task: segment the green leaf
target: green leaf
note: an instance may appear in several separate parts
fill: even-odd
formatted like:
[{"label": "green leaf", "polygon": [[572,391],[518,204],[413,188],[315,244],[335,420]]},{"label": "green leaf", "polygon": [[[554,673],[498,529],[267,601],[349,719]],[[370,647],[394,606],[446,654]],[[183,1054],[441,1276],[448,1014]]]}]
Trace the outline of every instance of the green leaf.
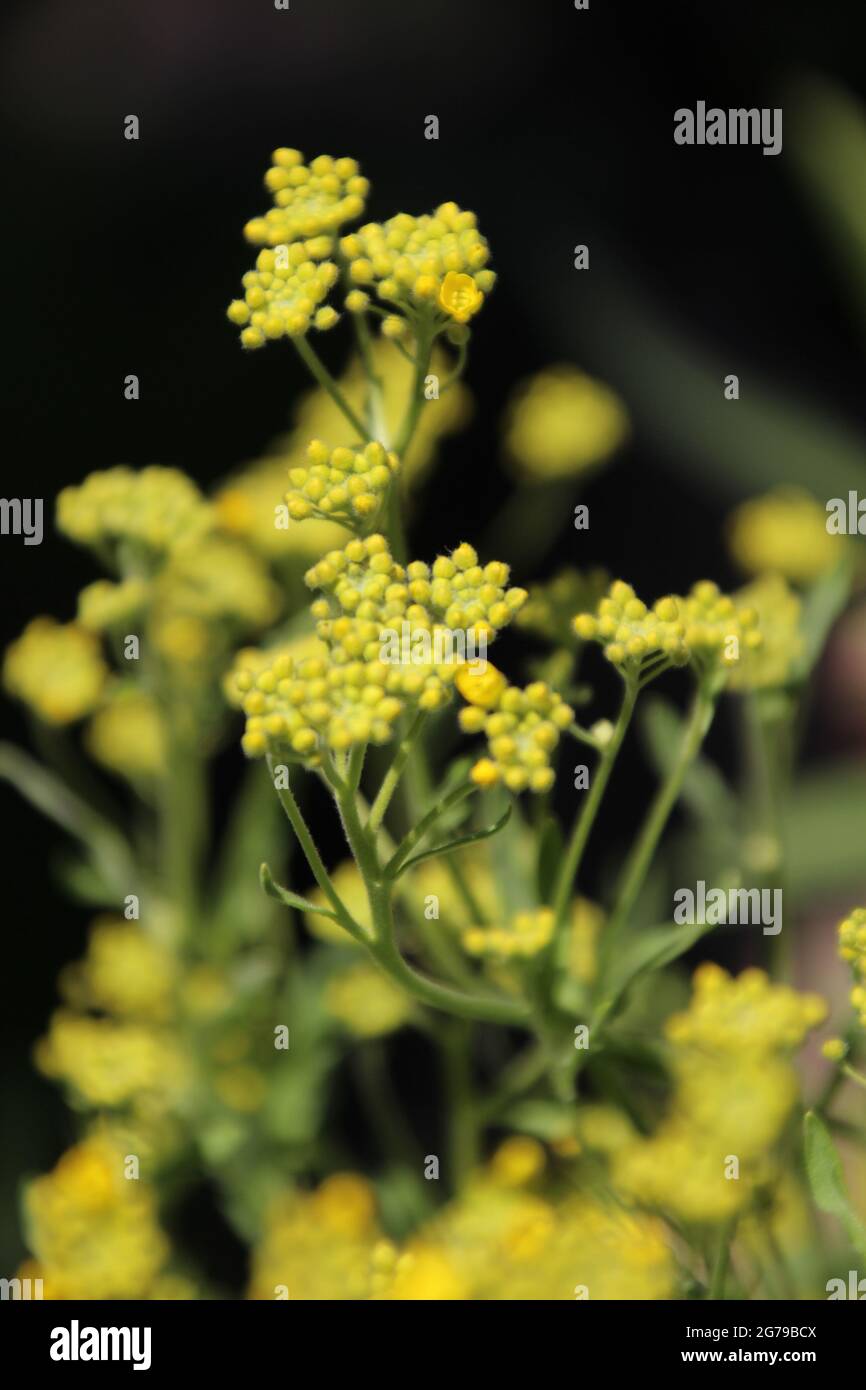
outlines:
[{"label": "green leaf", "polygon": [[851,546],[840,564],[816,582],[804,595],[800,623],[800,631],[803,638],[803,648],[791,672],[790,678],[795,684],[804,681],[812,671],[822,653],[830,630],[850,598],[855,562],[855,551]]},{"label": "green leaf", "polygon": [[471,832],[412,856],[401,864],[390,876],[396,879],[413,866],[427,859],[448,854],[464,846],[492,837],[504,828],[512,813],[512,806],[509,805],[504,813],[493,825]]},{"label": "green leaf", "polygon": [[866,1258],[866,1229],[853,1208],[846,1188],[842,1166],[838,1153],[826,1125],[812,1110],[804,1116],[804,1141],[806,1170],[811,1190],[817,1206],[822,1211],[837,1218],[843,1226],[850,1241],[860,1255]]},{"label": "green leaf", "polygon": [[267,863],[262,863],[259,872],[259,878],[261,886],[267,895],[286,906],[302,912],[312,912],[339,921],[337,914],[332,910],[303,897],[283,887],[275,882]]},{"label": "green leaf", "polygon": [[83,844],[96,872],[121,900],[137,878],[130,849],[125,837],[41,764],[14,746],[4,743],[0,748],[0,778],[9,781],[29,803]]},{"label": "green leaf", "polygon": [[[665,778],[670,772],[680,751],[684,729],[684,721],[671,702],[658,695],[644,697],[639,710],[641,731],[650,757],[659,775]],[[687,770],[680,797],[698,820],[717,823],[721,815],[731,823],[736,819],[736,802],[725,779],[715,765],[702,755],[698,755]]]},{"label": "green leaf", "polygon": [[544,822],[539,835],[537,865],[537,886],[539,903],[551,902],[557,873],[564,851],[563,835],[558,821],[554,817],[550,817]]},{"label": "green leaf", "polygon": [[650,971],[659,970],[670,964],[694,946],[699,939],[713,930],[713,926],[702,923],[665,925],[644,930],[620,941],[613,957],[602,974],[593,1021],[596,1025],[610,1014],[630,987]]}]

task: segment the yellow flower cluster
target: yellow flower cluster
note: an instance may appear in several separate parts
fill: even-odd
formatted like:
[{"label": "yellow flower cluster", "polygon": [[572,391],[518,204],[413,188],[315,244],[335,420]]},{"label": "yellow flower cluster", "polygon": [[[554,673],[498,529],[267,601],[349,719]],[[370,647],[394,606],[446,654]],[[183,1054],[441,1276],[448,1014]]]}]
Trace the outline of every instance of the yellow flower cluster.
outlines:
[{"label": "yellow flower cluster", "polygon": [[[259,675],[239,673],[235,678],[248,720],[242,745],[249,756],[263,756],[270,748],[317,766],[326,747],[341,752],[358,743],[383,743],[393,737],[396,720],[407,706],[433,711],[447,702],[458,669],[452,648],[437,655],[437,639],[444,631],[436,620],[444,616],[449,627],[466,624],[466,638],[492,635],[508,621],[525,597],[523,590],[507,589],[508,567],[495,562],[482,568],[473,547],[461,544],[451,556],[440,556],[431,567],[417,561],[405,568],[395,562],[383,537],[375,534],[327,554],[306,573],[307,585],[328,595],[313,602],[311,610],[328,655],[296,662],[284,654]],[[382,639],[390,633],[399,650],[405,627],[413,640],[411,651],[392,658]],[[427,639],[419,653],[414,638]]]},{"label": "yellow flower cluster", "polygon": [[602,644],[606,658],[620,668],[637,672],[646,658],[661,655],[678,665],[684,664],[688,657],[680,599],[670,596],[659,599],[651,609],[637,597],[633,587],[620,579],[611,584],[607,594],[599,601],[596,615],[581,613],[573,619],[573,627],[577,636],[586,641],[595,640]]},{"label": "yellow flower cluster", "polygon": [[735,510],[728,521],[728,542],[732,555],[744,571],[754,574],[769,573],[780,575],[798,584],[809,584],[833,568],[840,558],[845,541],[828,533],[826,512],[808,492],[795,488],[781,488],[764,495],[750,499]]},{"label": "yellow flower cluster", "polygon": [[304,458],[304,449],[293,443],[285,454],[275,454],[251,465],[225,483],[217,493],[214,502],[218,525],[223,532],[244,540],[259,553],[273,561],[298,559],[300,564],[306,565],[326,551],[344,544],[348,537],[344,527],[335,522],[310,519],[303,525],[276,525],[277,510],[284,494],[286,473]]},{"label": "yellow flower cluster", "polygon": [[134,576],[117,583],[102,578],[87,586],[78,594],[77,619],[81,626],[95,633],[106,633],[136,621],[145,609],[151,597],[151,585],[141,577]]},{"label": "yellow flower cluster", "polygon": [[256,245],[273,247],[279,244],[334,234],[345,224],[361,216],[369,189],[369,181],[360,174],[358,163],[353,159],[320,155],[306,165],[302,154],[296,149],[280,148],[271,153],[272,163],[265,176],[265,187],[272,195],[275,206],[262,216],[250,220],[243,229],[246,239]]},{"label": "yellow flower cluster", "polygon": [[291,489],[286,495],[289,517],[294,520],[304,520],[311,517],[327,520],[336,520],[353,530],[359,524],[369,524],[374,518],[400,465],[397,456],[377,442],[371,442],[359,450],[339,446],[331,450],[319,440],[314,439],[307,446],[307,464],[289,469]]},{"label": "yellow flower cluster", "polygon": [[264,1225],[264,1238],[254,1252],[249,1296],[253,1299],[328,1300],[340,1301],[367,1298],[375,1247],[383,1238],[377,1223],[374,1190],[363,1178],[350,1173],[330,1176],[312,1193],[293,1192],[277,1199],[270,1207]]},{"label": "yellow flower cluster", "polygon": [[552,939],[556,916],[549,907],[518,912],[505,927],[470,927],[462,933],[462,943],[468,954],[476,956],[491,956],[499,959],[530,958],[543,951]]},{"label": "yellow flower cluster", "polygon": [[795,663],[803,650],[804,642],[800,627],[801,601],[779,574],[765,574],[742,589],[734,596],[736,602],[755,612],[762,641],[758,646],[747,645],[740,653],[740,662],[730,671],[729,684],[732,690],[777,688],[785,684]]},{"label": "yellow flower cluster", "polygon": [[472,768],[471,777],[480,787],[490,787],[502,782],[512,793],[548,791],[556,778],[549,761],[562,733],[574,721],[574,711],[545,682],[533,682],[524,689],[508,685],[500,674],[487,663],[487,671],[480,677],[458,676],[460,691],[470,702],[459,714],[460,727],[467,733],[485,732],[491,756],[480,759]]},{"label": "yellow flower cluster", "polygon": [[33,620],[6,652],[3,669],[4,684],[9,693],[27,704],[45,723],[61,725],[74,722],[89,714],[98,704],[108,673],[96,638],[88,631],[74,623],[63,625],[48,616]]},{"label": "yellow flower cluster", "polygon": [[47,1035],[36,1045],[37,1066],[46,1076],[66,1082],[92,1107],[110,1107],[123,1105],[147,1093],[174,1093],[183,1086],[186,1075],[186,1064],[183,1052],[171,1035],[148,1024],[82,1015],[59,1009],[52,1017]]},{"label": "yellow flower cluster", "polygon": [[770,1153],[796,1101],[799,1086],[788,1056],[827,1012],[822,999],[771,983],[762,971],[748,970],[735,979],[715,964],[704,964],[695,974],[693,999],[688,1010],[669,1019],[665,1032],[673,1048],[671,1064],[675,1090],[669,1112],[653,1135],[617,1148],[613,1172],[615,1185],[642,1202],[661,1207],[690,1222],[722,1221],[747,1206],[755,1190],[770,1175]]},{"label": "yellow flower cluster", "polygon": [[517,1137],[505,1141],[485,1169],[476,1174],[462,1194],[424,1225],[401,1248],[384,1238],[377,1224],[373,1189],[351,1173],[330,1178],[314,1193],[277,1199],[266,1220],[264,1240],[255,1253],[250,1297],[264,1299],[370,1299],[376,1301],[572,1301],[576,1299],[662,1299],[674,1296],[675,1268],[662,1224],[655,1218],[629,1212],[584,1195],[541,1196],[533,1189],[543,1175],[545,1153],[533,1139]]},{"label": "yellow flower cluster", "polygon": [[611,389],[570,365],[562,365],[545,369],[518,388],[507,412],[505,434],[506,448],[522,475],[533,482],[581,474],[607,459],[628,437],[630,427],[627,413],[621,401]]},{"label": "yellow flower cluster", "polygon": [[61,992],[69,1005],[77,1009],[94,1009],[126,1019],[157,1023],[165,1022],[171,1015],[178,975],[177,960],[171,951],[134,921],[103,915],[94,921],[90,930],[87,953],[82,960],[64,968],[60,982]]},{"label": "yellow flower cluster", "polygon": [[676,666],[691,660],[699,671],[734,667],[740,659],[760,648],[763,640],[755,608],[738,607],[732,598],[722,594],[712,581],[698,581],[686,597],[670,595],[658,600],[651,610],[636,596],[632,586],[617,579],[599,604],[596,614],[582,613],[573,619],[574,632],[582,639],[600,641],[608,659],[622,670],[638,676],[647,658],[665,658]]},{"label": "yellow flower cluster", "polygon": [[342,972],[329,981],[324,992],[324,1005],[327,1012],[343,1024],[355,1037],[368,1038],[383,1036],[398,1029],[411,1018],[412,1008],[410,999],[376,967],[362,962]]},{"label": "yellow flower cluster", "polygon": [[304,336],[312,326],[319,330],[330,329],[338,320],[336,309],[322,304],[339,275],[338,267],[331,261],[318,259],[327,242],[300,242],[261,251],[256,260],[256,269],[243,275],[244,298],[232,301],[227,311],[229,320],[243,329],[240,335],[242,346],[248,349],[260,348],[269,340]]},{"label": "yellow flower cluster", "polygon": [[197,540],[213,526],[213,511],[192,480],[178,470],[153,465],[138,471],[122,466],[90,474],[81,485],[64,488],[57,498],[57,523],[60,531],[76,542],[103,550],[106,545],[129,545],[149,554],[163,554],[186,542]]},{"label": "yellow flower cluster", "polygon": [[125,1177],[125,1154],[104,1137],[96,1134],[66,1151],[52,1172],[30,1183],[25,1196],[29,1241],[37,1262],[27,1271],[45,1279],[45,1296],[51,1299],[74,1300],[136,1299],[151,1296],[168,1254],[168,1244],[158,1225],[153,1191],[145,1181]]},{"label": "yellow flower cluster", "polygon": [[356,286],[373,286],[378,296],[412,318],[420,313],[439,313],[452,322],[464,325],[480,308],[496,279],[493,272],[485,268],[489,259],[489,247],[477,228],[476,216],[451,202],[440,205],[432,215],[412,216],[403,212],[381,224],[369,223],[340,241],[341,252],[349,261],[349,276]]},{"label": "yellow flower cluster", "polygon": [[281,607],[280,592],[257,557],[242,546],[226,538],[212,535],[195,547],[187,547],[174,554],[159,579],[153,596],[157,615],[166,617],[180,615],[207,623],[232,622],[244,630],[265,627],[275,619]]},{"label": "yellow flower cluster", "polygon": [[839,956],[850,964],[856,981],[855,986],[851,993],[851,1003],[857,1011],[861,1026],[866,1027],[866,908],[856,908],[838,924]]}]

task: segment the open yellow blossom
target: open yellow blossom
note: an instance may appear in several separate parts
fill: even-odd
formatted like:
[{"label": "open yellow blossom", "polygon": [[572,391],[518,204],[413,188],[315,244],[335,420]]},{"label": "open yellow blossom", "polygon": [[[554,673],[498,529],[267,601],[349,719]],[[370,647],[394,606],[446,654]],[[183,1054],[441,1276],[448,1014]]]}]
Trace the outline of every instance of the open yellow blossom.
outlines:
[{"label": "open yellow blossom", "polygon": [[48,616],[33,619],[18,639],[6,651],[3,668],[3,681],[8,692],[26,703],[45,723],[61,725],[77,721],[92,711],[99,702],[108,674],[97,639],[88,631],[74,623],[63,625]]},{"label": "open yellow blossom", "polygon": [[518,387],[508,407],[505,424],[506,449],[522,477],[537,482],[584,473],[608,459],[628,438],[630,431],[629,417],[623,403],[609,387],[567,364],[546,369]]},{"label": "open yellow blossom", "polygon": [[440,312],[446,320],[462,324],[480,308],[484,296],[492,289],[496,277],[486,267],[489,256],[488,245],[477,229],[476,216],[452,203],[442,203],[433,214],[415,217],[402,212],[383,224],[369,223],[340,241],[341,251],[349,262],[350,277],[356,286],[374,288],[379,297],[412,317]]},{"label": "open yellow blossom", "polygon": [[743,502],[730,516],[727,529],[728,543],[733,557],[745,572],[754,574],[771,573],[780,575],[797,584],[809,584],[833,568],[841,557],[846,541],[827,532],[825,511],[807,491],[796,488],[781,488]]}]

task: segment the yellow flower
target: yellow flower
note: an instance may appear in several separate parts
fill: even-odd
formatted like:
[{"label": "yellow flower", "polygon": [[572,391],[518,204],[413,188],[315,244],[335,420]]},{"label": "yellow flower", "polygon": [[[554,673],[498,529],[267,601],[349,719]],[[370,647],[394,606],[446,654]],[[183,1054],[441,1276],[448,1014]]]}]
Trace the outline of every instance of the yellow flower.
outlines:
[{"label": "yellow flower", "polygon": [[137,472],[125,466],[90,474],[81,485],[64,488],[57,498],[57,524],[60,531],[79,543],[100,549],[130,543],[142,558],[156,558],[184,543],[196,541],[213,526],[213,511],[193,481],[178,470],[156,466],[147,467]]},{"label": "yellow flower", "polygon": [[265,176],[265,187],[273,196],[275,206],[262,216],[251,220],[244,228],[244,236],[253,244],[273,247],[302,238],[329,237],[345,224],[361,215],[369,188],[369,181],[361,175],[356,160],[320,155],[305,166],[302,153],[294,149],[280,148],[273,152],[271,166]]},{"label": "yellow flower", "polygon": [[289,469],[291,489],[286,495],[290,519],[298,521],[311,517],[338,520],[351,529],[360,524],[369,525],[375,517],[400,466],[396,455],[385,450],[381,444],[373,442],[358,450],[340,446],[330,451],[320,440],[312,440],[308,446],[306,464]]},{"label": "yellow flower", "polygon": [[313,327],[323,331],[335,325],[338,318],[337,312],[328,306],[320,307],[340,274],[334,262],[313,260],[311,243],[298,242],[260,251],[254,269],[243,276],[244,299],[232,301],[227,312],[229,320],[242,328],[241,343],[247,350],[262,347],[268,341],[286,336],[291,338],[303,336]]},{"label": "yellow flower", "polygon": [[87,1008],[97,1009],[121,1018],[149,1022],[164,1022],[172,1015],[178,963],[172,953],[136,922],[102,915],[91,926],[87,952],[83,960],[65,969],[61,977],[61,988],[65,998],[78,1009]]},{"label": "yellow flower", "polygon": [[131,577],[119,583],[103,580],[96,581],[81,591],[78,597],[78,621],[81,626],[95,633],[102,633],[137,620],[149,602],[151,590],[148,582],[139,577]]},{"label": "yellow flower", "polygon": [[502,960],[533,957],[545,948],[552,939],[555,920],[554,913],[548,907],[518,912],[507,925],[487,927],[473,926],[462,932],[463,945],[468,954],[476,956],[487,956]]},{"label": "yellow flower", "polygon": [[574,711],[545,682],[534,682],[522,690],[508,685],[501,688],[491,704],[483,707],[473,703],[460,711],[460,727],[467,733],[485,732],[491,756],[480,759],[473,767],[471,775],[479,786],[488,787],[502,781],[507,789],[516,793],[524,791],[545,792],[553,785],[555,774],[549,761],[558,744],[561,732],[569,727],[574,718]]},{"label": "yellow flower", "polygon": [[762,640],[758,647],[747,645],[740,651],[740,662],[730,671],[729,684],[731,689],[763,689],[783,686],[804,646],[800,628],[801,602],[779,574],[769,574],[758,578],[733,595],[735,602],[744,604],[747,610],[755,611]]},{"label": "yellow flower", "polygon": [[250,1299],[270,1300],[287,1296],[290,1300],[337,1301],[367,1298],[371,1287],[374,1252],[382,1237],[376,1219],[375,1198],[371,1187],[362,1177],[348,1173],[327,1178],[314,1193],[288,1193],[274,1200],[265,1216],[263,1239],[253,1252]]},{"label": "yellow flower", "polygon": [[800,994],[785,985],[772,983],[763,971],[749,968],[734,979],[716,964],[704,963],[695,973],[693,998],[688,1011],[671,1016],[666,1026],[666,1036],[674,1043],[733,1053],[740,1057],[796,1048],[801,1044],[807,1032],[826,1017],[826,1004],[818,994]]},{"label": "yellow flower", "polygon": [[518,388],[509,406],[506,418],[505,437],[507,450],[524,478],[536,482],[583,473],[604,461],[624,443],[630,432],[630,422],[624,405],[611,389],[568,364],[545,369]]},{"label": "yellow flower", "polygon": [[374,966],[363,963],[342,972],[328,982],[324,994],[324,1004],[327,1012],[342,1023],[357,1037],[366,1038],[382,1036],[398,1029],[411,1017],[412,1007],[408,997]]},{"label": "yellow flower", "polygon": [[394,305],[410,318],[442,312],[445,321],[464,323],[476,311],[496,280],[492,271],[485,269],[490,250],[477,229],[475,214],[461,210],[454,202],[441,204],[432,215],[416,217],[401,213],[382,224],[370,223],[340,241],[342,253],[349,261],[350,276],[356,286],[373,287],[380,298]]},{"label": "yellow flower", "polygon": [[839,952],[840,958],[850,964],[855,980],[855,986],[851,994],[851,1001],[858,1014],[861,1026],[866,1027],[866,908],[857,907],[838,924]]},{"label": "yellow flower", "polygon": [[45,1295],[54,1299],[138,1299],[147,1297],[168,1256],[168,1244],[157,1223],[154,1195],[146,1180],[126,1178],[126,1156],[105,1138],[94,1135],[65,1152],[53,1171],[29,1184],[25,1197],[29,1242],[37,1258],[39,1274],[46,1279]]},{"label": "yellow flower", "polygon": [[464,324],[482,307],[484,296],[471,275],[451,270],[446,274],[439,288],[438,299],[440,307],[458,323]]},{"label": "yellow flower", "polygon": [[98,704],[108,673],[100,653],[99,643],[93,635],[74,623],[60,625],[51,617],[40,617],[33,620],[18,639],[6,651],[3,672],[4,685],[9,692],[30,706],[44,722],[59,725],[75,722],[91,712]]},{"label": "yellow flower", "polygon": [[47,1036],[37,1044],[36,1057],[38,1067],[45,1075],[69,1083],[92,1107],[111,1107],[124,1104],[143,1092],[179,1092],[187,1083],[187,1059],[169,1034],[148,1024],[89,1017],[60,1009],[52,1016]]},{"label": "yellow flower", "polygon": [[632,586],[619,579],[610,584],[607,595],[599,600],[596,614],[580,613],[573,620],[574,633],[584,641],[597,640],[603,647],[605,656],[615,665],[637,677],[646,673],[646,663],[665,658],[675,665],[683,665],[687,659],[682,602],[672,595],[659,599],[651,610],[637,597]]},{"label": "yellow flower", "polygon": [[131,780],[161,776],[165,770],[166,748],[165,731],[159,708],[151,696],[132,686],[122,685],[112,690],[107,701],[92,717],[87,727],[85,740],[88,751],[101,765]]},{"label": "yellow flower", "polygon": [[[483,708],[490,708],[496,705],[507,684],[506,678],[492,663],[486,662],[464,663],[459,667],[455,680],[456,686],[467,703]],[[475,665],[481,666],[480,670],[472,670]]]},{"label": "yellow flower", "polygon": [[728,521],[728,543],[733,557],[744,570],[755,575],[767,572],[778,574],[797,584],[809,584],[833,568],[839,561],[846,542],[827,533],[825,511],[808,492],[795,488],[780,488],[774,491],[748,500],[734,511]]}]

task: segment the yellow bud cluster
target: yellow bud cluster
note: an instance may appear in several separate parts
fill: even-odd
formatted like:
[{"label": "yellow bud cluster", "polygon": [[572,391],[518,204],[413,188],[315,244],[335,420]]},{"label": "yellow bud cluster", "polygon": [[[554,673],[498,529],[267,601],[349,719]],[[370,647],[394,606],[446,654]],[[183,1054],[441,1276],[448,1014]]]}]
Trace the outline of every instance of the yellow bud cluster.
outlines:
[{"label": "yellow bud cluster", "polygon": [[801,994],[787,986],[772,983],[764,971],[749,968],[734,979],[718,965],[706,963],[695,972],[693,997],[689,1011],[671,1016],[666,1026],[666,1036],[674,1044],[751,1057],[762,1054],[795,1049],[801,1044],[807,1032],[826,1018],[825,1001],[816,994]]},{"label": "yellow bud cluster", "polygon": [[540,908],[535,910],[517,913],[505,927],[472,927],[462,932],[462,943],[467,953],[476,956],[488,956],[504,959],[533,957],[543,951],[552,938],[556,916],[550,908]]},{"label": "yellow bud cluster", "polygon": [[151,591],[149,583],[140,577],[131,577],[118,583],[107,580],[98,580],[82,589],[78,597],[78,621],[81,626],[95,633],[102,633],[137,620],[149,601]]},{"label": "yellow bud cluster", "polygon": [[491,787],[501,782],[511,791],[517,793],[527,790],[540,793],[549,790],[554,781],[554,771],[549,762],[562,733],[573,722],[574,712],[545,682],[535,682],[522,689],[505,684],[487,707],[474,703],[461,710],[459,721],[464,733],[484,732],[487,738],[490,756],[480,759],[472,768],[471,777],[480,787]]},{"label": "yellow bud cluster", "polygon": [[740,659],[741,647],[746,652],[754,652],[762,646],[763,638],[758,622],[758,614],[754,608],[738,607],[730,596],[721,594],[717,585],[711,581],[705,580],[695,584],[686,598],[681,601],[686,645],[690,658],[700,667],[719,665],[723,667],[734,667]]},{"label": "yellow bud cluster", "polygon": [[85,740],[88,753],[104,767],[133,782],[141,778],[149,779],[160,776],[165,770],[167,758],[166,731],[159,706],[152,696],[132,685],[121,684],[111,691],[110,696],[93,715],[86,729]]},{"label": "yellow bud cluster", "polygon": [[3,667],[3,681],[9,693],[29,705],[44,722],[61,725],[74,722],[92,711],[99,701],[108,673],[100,652],[98,641],[91,633],[73,623],[63,625],[48,616],[33,620],[18,639],[7,649]]},{"label": "yellow bud cluster", "polygon": [[373,287],[381,300],[395,304],[402,312],[413,316],[421,312],[443,315],[446,322],[464,324],[479,310],[495,281],[495,274],[486,267],[489,256],[488,244],[478,231],[475,215],[450,202],[440,205],[433,214],[415,217],[402,212],[382,224],[370,223],[340,241],[341,250],[349,262],[350,278],[356,286]]},{"label": "yellow bud cluster", "polygon": [[809,584],[830,570],[839,562],[846,542],[827,532],[827,513],[809,492],[795,488],[780,488],[772,492],[747,500],[736,509],[728,521],[728,541],[731,552],[742,569],[751,574],[778,574],[798,584]]},{"label": "yellow bud cluster", "polygon": [[324,248],[314,243],[298,242],[260,251],[254,269],[243,276],[244,298],[232,301],[226,313],[230,321],[242,328],[241,341],[243,347],[250,349],[260,348],[269,340],[304,336],[312,326],[319,330],[329,329],[336,324],[339,315],[332,307],[322,304],[339,275],[336,264],[327,260],[317,260],[315,254]]},{"label": "yellow bud cluster", "polygon": [[516,587],[507,588],[510,572],[506,564],[496,561],[481,567],[476,550],[464,542],[449,555],[439,556],[430,567],[422,562],[413,562],[407,569],[410,596],[415,603],[427,606],[451,628],[461,628],[477,637],[483,633],[488,638],[507,625],[526,601],[527,591]]},{"label": "yellow bud cluster", "polygon": [[392,479],[399,472],[399,460],[394,452],[388,452],[379,442],[371,442],[359,450],[341,446],[331,450],[319,440],[312,440],[307,448],[307,465],[290,468],[289,479],[292,486],[286,497],[289,515],[292,520],[303,520],[311,517],[338,521],[347,526],[370,523],[379,510]]},{"label": "yellow bud cluster", "polygon": [[856,908],[838,925],[839,956],[850,964],[855,978],[855,985],[851,993],[851,1001],[858,1014],[860,1025],[866,1028],[866,908]]},{"label": "yellow bud cluster", "polygon": [[301,239],[333,235],[344,225],[362,215],[370,183],[360,173],[358,163],[353,159],[320,155],[306,165],[302,154],[295,149],[281,148],[273,151],[271,165],[264,178],[265,188],[272,194],[274,206],[263,215],[248,222],[244,228],[245,239],[256,245],[271,247]]},{"label": "yellow bud cluster", "polygon": [[37,1045],[36,1060],[40,1070],[47,1076],[65,1081],[93,1107],[112,1107],[125,1104],[143,1093],[161,1093],[182,1087],[187,1078],[187,1067],[183,1053],[172,1035],[149,1024],[84,1015],[60,1009],[52,1016],[48,1034]]},{"label": "yellow bud cluster", "polygon": [[57,524],[60,531],[78,543],[101,548],[107,543],[129,543],[150,552],[166,553],[180,545],[199,538],[213,527],[213,509],[192,480],[180,471],[153,465],[138,471],[122,466],[89,475],[82,484],[63,489],[57,498]]},{"label": "yellow bud cluster", "polygon": [[176,957],[138,923],[106,915],[96,919],[91,926],[87,952],[84,959],[65,968],[60,979],[61,990],[67,1003],[78,1009],[95,1009],[127,1019],[151,1022],[164,1022],[171,1016],[178,970]]},{"label": "yellow bud cluster", "polygon": [[636,595],[633,587],[620,579],[611,584],[606,596],[600,600],[596,614],[582,613],[573,619],[573,630],[584,641],[594,640],[600,642],[608,660],[623,670],[639,672],[642,663],[649,657],[665,656],[672,664],[683,665],[688,658],[680,600],[672,596],[662,598],[650,609]]},{"label": "yellow bud cluster", "polygon": [[411,999],[376,967],[365,962],[347,969],[329,981],[324,990],[324,1005],[327,1012],[357,1037],[366,1038],[386,1035],[401,1027],[410,1018],[412,1010]]}]

